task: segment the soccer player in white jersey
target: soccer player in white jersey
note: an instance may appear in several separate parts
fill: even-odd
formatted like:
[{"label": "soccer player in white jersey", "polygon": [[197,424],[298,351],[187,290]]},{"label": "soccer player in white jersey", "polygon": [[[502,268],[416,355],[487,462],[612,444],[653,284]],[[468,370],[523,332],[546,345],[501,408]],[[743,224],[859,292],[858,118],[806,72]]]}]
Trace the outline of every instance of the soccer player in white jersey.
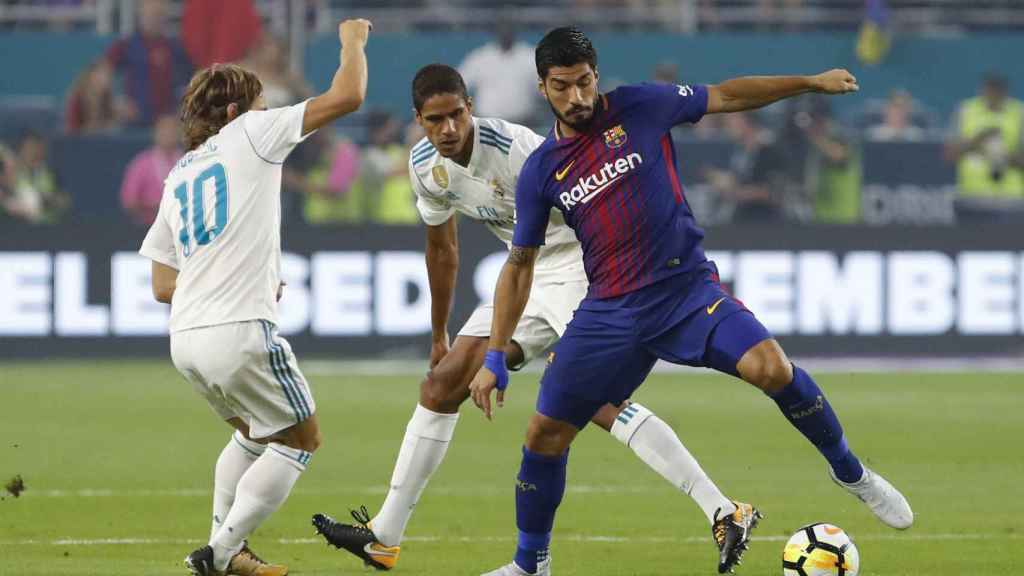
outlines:
[{"label": "soccer player in white jersey", "polygon": [[260,80],[252,73],[234,65],[215,65],[194,74],[183,99],[181,115],[188,151],[167,177],[158,215],[139,252],[153,261],[153,291],[157,300],[171,304],[170,341],[173,364],[209,403],[218,416],[236,429],[215,466],[212,531],[208,544],[185,557],[186,566],[197,576],[241,575],[283,576],[288,568],[264,563],[247,548],[246,538],[283,503],[321,441],[313,398],[288,343],[277,335],[277,301],[280,296],[280,225],[282,164],[293,148],[313,131],[359,108],[365,97],[368,70],[364,50],[370,28],[367,20],[351,20],[340,23],[341,63],[327,92],[295,106],[266,110]]},{"label": "soccer player in white jersey", "polygon": [[[430,478],[443,459],[457,423],[459,407],[468,397],[471,378],[483,364],[490,331],[493,307],[489,302],[476,309],[449,348],[448,322],[458,264],[456,213],[481,221],[507,245],[513,237],[516,181],[524,161],[544,139],[528,128],[498,119],[472,117],[472,103],[460,74],[448,65],[432,64],[421,69],[413,79],[412,92],[417,121],[428,135],[410,151],[409,171],[419,211],[427,227],[427,266],[431,292],[433,337],[429,372],[421,384],[419,402],[406,429],[385,502],[372,521],[364,508],[351,512],[358,524],[343,524],[323,514],[314,515],[313,524],[329,543],[350,552],[379,570],[395,567],[404,531],[413,509]],[[746,544],[748,533],[728,524],[737,506],[721,493],[666,423],[638,403],[605,406],[592,420],[632,449],[646,464],[696,501],[712,524],[722,532],[737,533],[719,545],[724,554],[738,554]],[[559,213],[553,210],[534,278],[530,301],[506,351],[507,365],[515,370],[557,342],[588,288],[580,244]]]}]

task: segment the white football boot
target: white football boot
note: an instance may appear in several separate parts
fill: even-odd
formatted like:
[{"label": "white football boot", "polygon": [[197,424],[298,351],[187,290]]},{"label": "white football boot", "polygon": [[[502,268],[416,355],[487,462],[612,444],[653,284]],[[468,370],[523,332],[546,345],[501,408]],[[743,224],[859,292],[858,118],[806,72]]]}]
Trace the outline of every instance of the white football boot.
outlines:
[{"label": "white football boot", "polygon": [[845,483],[838,479],[829,466],[829,474],[834,482],[842,487],[862,501],[869,507],[879,520],[890,527],[902,530],[908,528],[913,524],[914,514],[906,498],[889,482],[864,465],[864,475],[860,480],[854,483]]},{"label": "white football boot", "polygon": [[512,562],[493,571],[480,575],[483,576],[550,576],[551,572],[551,556],[538,564],[536,573],[530,573],[525,571],[514,562]]}]

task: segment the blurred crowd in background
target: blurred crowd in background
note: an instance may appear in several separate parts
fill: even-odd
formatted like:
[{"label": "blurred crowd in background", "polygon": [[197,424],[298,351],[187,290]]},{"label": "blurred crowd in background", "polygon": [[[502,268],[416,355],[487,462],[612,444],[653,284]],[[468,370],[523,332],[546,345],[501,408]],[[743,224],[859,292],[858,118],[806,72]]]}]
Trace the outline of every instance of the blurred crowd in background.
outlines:
[{"label": "blurred crowd in background", "polygon": [[[674,134],[678,142],[714,143],[725,150],[725,162],[698,166],[695,198],[712,222],[812,222],[854,224],[863,221],[862,148],[873,143],[941,142],[933,161],[956,170],[957,219],[992,220],[1013,212],[1024,200],[1024,110],[1007,78],[994,70],[976,88],[976,96],[962,102],[952,117],[944,117],[929,106],[927,95],[896,88],[884,99],[866,99],[855,114],[835,115],[827,98],[806,96],[753,113],[706,118],[694,127],[679,128]],[[268,3],[251,0],[202,1],[139,0],[135,5],[133,32],[111,43],[103,56],[86,66],[68,87],[59,126],[30,126],[0,142],[0,219],[46,224],[73,218],[76,210],[48,155],[49,138],[145,132],[152,142],[124,167],[120,189],[101,192],[119,195],[123,216],[142,226],[154,220],[165,176],[183,152],[176,113],[179,98],[193,70],[218,62],[238,62],[259,74],[269,107],[298,103],[314,94],[309,84],[289,59],[288,45],[268,24]],[[370,222],[393,225],[418,224],[407,173],[408,151],[423,135],[413,118],[374,108],[372,100],[358,125],[320,131],[296,150],[284,167],[284,215],[290,221],[322,226]],[[519,39],[522,30],[503,20],[491,27],[493,38],[456,62],[474,98],[476,116],[495,116],[535,127],[542,135],[550,129],[550,112],[537,92],[532,45]],[[63,30],[77,25],[75,20],[59,17],[70,9],[104,4],[103,0],[0,1],[0,23],[7,31],[36,27]],[[734,3],[773,17],[752,18],[786,30],[837,26],[837,21],[815,17],[823,4],[807,0],[753,0]],[[612,5],[648,18],[671,20],[682,3],[668,0],[573,0],[567,3],[581,10],[602,10]],[[721,2],[702,0],[688,3],[703,30],[731,25]],[[374,2],[374,9],[451,10],[451,1]],[[676,61],[664,60],[647,81],[683,83]],[[3,18],[5,12],[20,7],[50,9],[54,18]],[[310,21],[317,21],[326,2],[310,2]],[[523,1],[502,3],[525,10],[548,3]],[[623,80],[602,77],[602,89],[610,90]],[[485,2],[455,2],[467,11]],[[226,17],[232,20],[231,28],[217,27]],[[988,4],[997,13],[1003,3],[997,0]]]}]

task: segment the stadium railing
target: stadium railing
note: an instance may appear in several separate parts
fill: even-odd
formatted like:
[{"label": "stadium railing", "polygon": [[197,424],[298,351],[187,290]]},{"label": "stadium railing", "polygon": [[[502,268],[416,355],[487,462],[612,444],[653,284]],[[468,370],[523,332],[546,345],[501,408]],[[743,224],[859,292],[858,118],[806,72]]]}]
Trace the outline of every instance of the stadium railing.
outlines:
[{"label": "stadium railing", "polygon": [[96,0],[95,3],[67,4],[54,4],[50,2],[28,1],[9,2],[0,1],[0,27],[17,27],[52,26],[70,28],[94,28],[98,34],[110,34],[116,31],[114,12],[115,0]]},{"label": "stadium railing", "polygon": [[[437,29],[492,30],[497,22],[509,22],[521,27],[544,29],[571,16],[574,22],[591,29],[628,28],[690,33],[714,30],[802,30],[857,29],[864,18],[864,0],[587,0],[521,0],[497,2],[481,0],[253,0],[265,17],[268,28],[278,37],[331,32],[338,19],[355,15],[370,18],[381,31]],[[1023,29],[1024,25],[1024,2],[1017,0],[888,0],[891,28],[898,32],[927,33]],[[0,1],[0,26],[23,26],[46,25],[94,28],[100,34],[124,34],[133,31],[137,6],[135,0],[98,0],[76,4],[56,4],[42,0]],[[172,21],[181,13],[182,0],[169,1]]]},{"label": "stadium railing", "polygon": [[[864,0],[591,0],[585,3],[574,0],[519,0],[515,2],[488,2],[477,0],[329,0],[315,4],[321,15],[317,17],[318,31],[325,31],[340,15],[357,13],[371,19],[383,30],[427,29],[438,28],[491,30],[499,20],[530,28],[546,28],[571,16],[573,22],[591,29],[628,27],[690,33],[719,29],[772,30],[856,29],[862,24],[864,16]],[[895,31],[940,32],[963,30],[992,30],[1024,28],[1024,3],[1017,0],[888,0],[892,27]]]}]

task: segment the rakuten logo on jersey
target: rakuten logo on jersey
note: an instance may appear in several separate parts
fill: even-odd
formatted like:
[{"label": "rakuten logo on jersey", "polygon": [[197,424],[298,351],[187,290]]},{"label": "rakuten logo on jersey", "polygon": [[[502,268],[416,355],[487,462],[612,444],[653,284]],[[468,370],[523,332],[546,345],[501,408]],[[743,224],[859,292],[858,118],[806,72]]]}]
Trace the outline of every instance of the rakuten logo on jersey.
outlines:
[{"label": "rakuten logo on jersey", "polygon": [[606,162],[600,170],[593,174],[580,178],[575,186],[570,191],[562,192],[558,198],[567,210],[579,204],[585,204],[636,168],[644,163],[640,153],[632,152],[627,157],[617,159],[613,162]]}]

